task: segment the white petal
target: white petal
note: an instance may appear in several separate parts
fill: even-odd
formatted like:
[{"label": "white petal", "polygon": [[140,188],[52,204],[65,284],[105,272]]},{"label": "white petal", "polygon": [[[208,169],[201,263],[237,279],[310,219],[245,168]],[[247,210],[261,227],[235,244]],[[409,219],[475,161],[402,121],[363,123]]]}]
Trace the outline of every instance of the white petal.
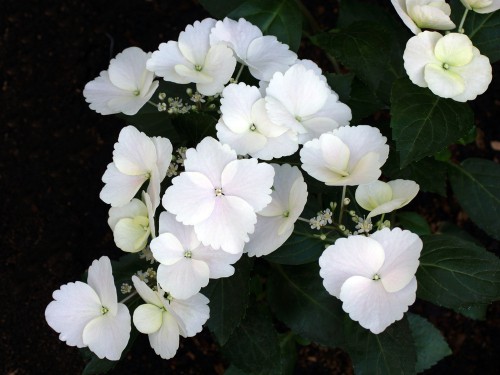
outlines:
[{"label": "white petal", "polygon": [[326,117],[318,117],[314,116],[314,117],[306,119],[301,122],[302,126],[307,130],[307,133],[299,134],[299,143],[303,144],[308,141],[320,137],[324,133],[331,131],[338,128],[339,124],[333,119]]},{"label": "white petal", "polygon": [[208,320],[209,316],[208,298],[199,293],[185,300],[174,299],[169,306],[182,320],[184,327],[180,324],[180,334],[184,337],[191,337],[202,331],[203,325]]},{"label": "white petal", "polygon": [[142,199],[146,206],[147,210],[147,214],[149,222],[150,233],[151,233],[152,238],[156,238],[155,219],[155,214],[156,208],[153,208],[153,207],[150,196],[147,192],[143,191],[142,194]]},{"label": "white petal", "polygon": [[381,172],[380,168],[381,164],[379,161],[380,154],[373,152],[369,152],[361,158],[357,164],[353,168],[349,177],[346,177],[344,181],[345,185],[351,186],[369,183],[376,180],[381,176]]},{"label": "white petal", "polygon": [[288,128],[281,126],[276,124],[271,121],[267,114],[266,107],[266,102],[264,98],[259,98],[253,105],[251,109],[251,114],[253,121],[253,123],[256,127],[258,132],[262,134],[267,137],[277,137],[283,134],[289,130]]},{"label": "white petal", "polygon": [[463,79],[456,73],[451,70],[445,70],[441,65],[433,64],[426,64],[424,71],[424,77],[429,88],[435,95],[445,98],[450,98],[462,94],[465,90],[465,85]]},{"label": "white petal", "polygon": [[293,52],[289,50],[289,46],[283,43],[279,42],[275,36],[267,35],[253,39],[248,47],[247,54],[247,58],[246,62],[253,77],[266,81],[270,80],[275,72],[285,72],[291,65],[295,63],[297,59],[297,55]]},{"label": "white petal", "polygon": [[191,63],[181,54],[178,46],[178,42],[173,41],[159,44],[159,50],[155,51],[147,62],[147,69],[153,72],[158,76],[163,77],[165,81],[169,81],[180,84],[185,84],[190,82],[189,78],[179,75],[175,70],[175,65],[187,65]]},{"label": "white petal", "polygon": [[199,292],[201,288],[207,286],[209,281],[209,266],[203,261],[192,259],[184,258],[172,265],[166,265],[160,264],[157,271],[157,278],[158,282],[163,289],[169,292],[175,299],[185,299],[190,297]]},{"label": "white petal", "polygon": [[290,130],[277,137],[269,138],[268,137],[266,145],[260,150],[249,154],[253,157],[263,160],[270,160],[276,158],[280,158],[284,156],[288,156],[294,154],[298,150],[299,144],[297,134]]},{"label": "white petal", "polygon": [[415,5],[409,7],[409,14],[410,16],[420,28],[427,28],[439,30],[450,30],[455,28],[455,24],[451,20],[449,16],[450,15],[449,6],[447,7],[448,12],[444,12],[443,10],[439,8],[434,6],[422,5]]},{"label": "white petal", "polygon": [[172,158],[173,147],[169,139],[162,137],[151,137],[155,147],[157,164],[159,175],[160,183],[165,177]]},{"label": "white petal", "polygon": [[257,215],[257,221],[254,232],[250,236],[250,240],[245,246],[245,250],[248,254],[248,256],[254,256],[258,257],[270,254],[281,246],[290,236],[293,232],[294,225],[288,226],[279,235],[279,231],[284,221],[284,216],[273,216],[269,217]]},{"label": "white petal", "polygon": [[138,331],[142,333],[147,334],[153,333],[159,330],[162,324],[162,320],[163,310],[159,307],[155,305],[149,304],[142,304],[136,308],[133,314],[133,322]]},{"label": "white petal", "polygon": [[111,311],[94,319],[87,324],[83,332],[83,341],[89,348],[93,352],[100,358],[105,358],[116,361],[120,359],[121,355],[127,344],[130,336],[131,326],[131,318],[128,309],[125,305],[120,303],[117,312],[116,316],[111,315]]},{"label": "white petal", "polygon": [[290,130],[302,134],[307,133],[307,129],[296,118],[292,110],[279,100],[271,96],[265,96],[266,106],[266,110],[269,117],[271,121],[279,126],[285,127]]},{"label": "white petal", "polygon": [[106,307],[113,315],[116,314],[117,302],[117,297],[110,259],[106,256],[102,256],[99,260],[94,260],[88,270],[88,277],[87,282],[90,287],[95,290],[100,299],[102,306]]},{"label": "white petal", "polygon": [[119,207],[114,207],[110,208],[109,213],[108,224],[113,231],[118,221],[125,217],[132,218],[138,216],[148,216],[147,208],[145,204],[141,200],[134,198],[127,204],[123,206]]},{"label": "white petal", "polygon": [[357,203],[364,209],[368,211],[371,211],[383,204],[392,200],[393,194],[390,184],[378,180],[367,184],[359,185],[355,193],[355,198]]},{"label": "white petal", "polygon": [[462,66],[470,63],[473,57],[473,46],[471,40],[466,35],[458,33],[450,33],[437,41],[434,49],[434,53],[437,59],[443,63],[446,63],[452,66]]},{"label": "white petal", "polygon": [[50,327],[60,334],[59,339],[65,342],[70,346],[76,346],[80,348],[85,346],[82,337],[84,328],[88,322],[101,315],[101,303],[95,291],[88,285],[82,282],[76,282],[63,285],[57,290],[53,292],[54,301],[50,302],[45,311],[45,318]]},{"label": "white petal", "polygon": [[157,355],[164,359],[169,359],[175,356],[176,353],[179,346],[179,327],[175,318],[169,313],[166,310],[162,315],[162,323],[160,329],[156,332],[152,333],[148,335],[150,344]]},{"label": "white petal", "polygon": [[[391,199],[386,195],[386,202],[382,199],[379,200],[378,205],[372,206],[371,211],[367,217],[373,217],[385,213],[389,213],[406,205],[416,196],[419,190],[419,185],[410,180],[395,180],[387,182],[387,186],[391,189]],[[363,208],[367,209],[360,204],[358,200],[358,189],[356,192],[356,199]]]},{"label": "white petal", "polygon": [[113,161],[120,172],[129,175],[143,175],[150,172],[152,167],[157,162],[156,149],[152,140],[145,133],[141,132],[132,126],[127,126],[120,131],[118,142],[114,145],[113,157]]},{"label": "white petal", "polygon": [[197,239],[193,226],[183,224],[179,222],[175,219],[175,216],[168,212],[162,212],[159,220],[160,234],[169,232],[177,238],[181,244],[183,249],[195,249],[200,245],[200,241]]},{"label": "white petal", "polygon": [[460,75],[464,82],[465,86],[464,92],[451,98],[454,100],[462,102],[475,99],[477,95],[479,95],[485,92],[492,80],[492,68],[489,59],[485,56],[479,54],[479,50],[474,47],[474,57],[472,61],[465,66],[453,68],[453,71]]},{"label": "white petal", "polygon": [[132,281],[136,290],[143,300],[148,303],[159,307],[163,307],[163,303],[158,294],[151,289],[146,283],[140,280],[137,276],[133,275],[132,277]]},{"label": "white petal", "polygon": [[235,133],[232,131],[220,120],[216,125],[218,139],[223,143],[228,145],[240,155],[244,155],[248,154],[252,155],[258,152],[264,148],[268,139],[257,131],[248,130],[242,133]]},{"label": "white petal", "polygon": [[194,65],[203,65],[205,58],[210,47],[209,38],[211,29],[215,26],[216,22],[214,19],[208,18],[201,21],[196,21],[191,25],[186,26],[185,31],[181,32],[178,39],[179,48],[184,57]]},{"label": "white petal", "polygon": [[402,20],[407,27],[411,30],[413,34],[418,34],[422,31],[420,29],[411,18],[407,13],[406,4],[406,0],[391,0],[391,2],[395,9],[398,15]]},{"label": "white petal", "polygon": [[90,108],[100,114],[105,115],[118,113],[121,111],[116,108],[111,108],[107,105],[109,101],[114,98],[124,96],[129,97],[130,93],[124,91],[113,85],[109,79],[108,71],[102,71],[99,76],[85,85],[83,92],[84,97]]},{"label": "white petal", "polygon": [[[120,219],[115,227],[113,234],[115,243],[117,247],[126,252],[134,253],[143,250],[146,246],[150,235],[149,220],[147,217],[141,216],[143,217],[127,218]],[[143,225],[147,223],[146,227]]]},{"label": "white petal", "polygon": [[176,237],[176,236],[170,233],[162,233],[156,238],[152,240],[150,244],[150,248],[156,260],[162,264],[168,265],[172,265],[176,263],[184,258],[184,254],[186,250],[180,242]]},{"label": "white petal", "polygon": [[434,55],[434,49],[436,44],[442,37],[441,33],[435,32],[424,31],[409,39],[407,43],[403,56],[405,69],[411,81],[415,84],[421,87],[427,87],[428,85],[424,77],[424,69],[427,64],[432,63],[440,64]]},{"label": "white petal", "polygon": [[143,83],[143,77],[146,70],[146,62],[149,55],[137,47],[130,47],[118,54],[115,58],[110,61],[109,69],[108,69],[110,81],[116,86],[123,90],[126,90],[131,92],[142,89]]},{"label": "white petal", "polygon": [[385,256],[383,247],[376,240],[360,235],[356,235],[345,238],[341,238],[336,241],[335,244],[328,247],[319,258],[320,272],[320,276],[324,279],[323,284],[326,290],[335,297],[339,297],[342,285],[346,280],[352,276],[362,276],[371,280],[383,264]]},{"label": "white petal", "polygon": [[228,277],[234,274],[234,267],[230,265],[235,263],[241,258],[241,254],[231,254],[221,250],[217,250],[207,247],[201,245],[193,251],[193,259],[201,260],[207,264],[209,269],[209,274],[211,279],[215,279],[224,277]]},{"label": "white petal", "polygon": [[222,118],[225,125],[234,133],[242,133],[247,132],[253,123],[252,114],[252,107],[257,100],[261,99],[261,95],[257,87],[252,86],[248,86],[244,83],[240,83],[238,84],[230,84],[222,91],[221,105],[220,109],[222,114]]},{"label": "white petal", "polygon": [[202,72],[210,77],[214,80],[206,83],[202,82],[197,84],[197,89],[201,94],[209,96],[222,92],[225,84],[228,83],[236,67],[236,60],[231,49],[221,44],[212,47],[208,50]]},{"label": "white petal", "polygon": [[130,202],[143,184],[147,179],[145,175],[132,176],[126,175],[120,172],[116,167],[114,163],[109,163],[102,179],[105,184],[99,195],[100,199],[114,207],[122,206]]}]

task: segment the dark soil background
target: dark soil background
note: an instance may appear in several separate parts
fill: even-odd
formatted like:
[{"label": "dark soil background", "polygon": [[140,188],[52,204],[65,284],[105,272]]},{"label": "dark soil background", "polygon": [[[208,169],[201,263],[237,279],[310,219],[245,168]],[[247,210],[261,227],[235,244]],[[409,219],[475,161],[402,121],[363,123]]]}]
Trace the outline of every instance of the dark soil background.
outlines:
[{"label": "dark soil background", "polygon": [[[0,224],[0,372],[11,375],[38,374],[79,374],[85,365],[78,350],[65,345],[45,322],[44,311],[53,291],[65,283],[77,280],[93,260],[104,254],[116,259],[121,253],[114,246],[111,232],[106,224],[108,207],[98,197],[102,184],[100,179],[111,158],[112,149],[123,122],[113,117],[99,115],[89,109],[82,95],[84,84],[106,69],[111,58],[126,47],[138,46],[147,51],[154,51],[161,42],[176,38],[186,25],[208,16],[195,1],[126,0],[107,0],[26,1],[4,0],[0,3],[0,67],[2,144],[0,148],[0,194],[2,214]],[[499,367],[499,303],[490,306],[487,320],[483,322],[470,320],[452,312],[421,303],[415,308],[431,319],[444,334],[454,353],[426,374],[494,374]],[[119,374],[137,374],[149,371],[182,374],[222,374],[228,365],[218,352],[209,332],[205,331],[194,338],[183,340],[177,356],[169,361],[161,360],[150,348],[146,336],[138,340],[136,347],[112,373]],[[351,374],[349,358],[341,350],[331,350],[311,345],[300,349],[296,374]],[[491,149],[491,141],[499,140],[497,124],[492,111],[499,103],[493,101],[498,90],[498,78],[479,103],[484,121],[478,124],[483,130],[476,146],[466,149],[466,153],[495,159],[499,155]],[[484,236],[449,201],[428,199],[419,209],[435,220],[445,217],[473,231],[479,237]],[[313,15],[326,26],[334,16],[335,1],[306,1]],[[485,246],[498,253],[498,243],[485,240]]]}]

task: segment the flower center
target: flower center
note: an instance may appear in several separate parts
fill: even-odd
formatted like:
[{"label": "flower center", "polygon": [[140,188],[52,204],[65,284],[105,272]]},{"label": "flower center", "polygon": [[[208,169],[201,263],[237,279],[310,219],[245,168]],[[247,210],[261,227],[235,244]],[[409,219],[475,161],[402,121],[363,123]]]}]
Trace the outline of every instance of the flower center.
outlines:
[{"label": "flower center", "polygon": [[104,315],[108,313],[109,311],[109,309],[107,307],[103,306],[101,306],[101,314]]},{"label": "flower center", "polygon": [[249,130],[253,132],[256,131],[257,128],[256,127],[254,124],[252,124],[249,129],[251,129]]},{"label": "flower center", "polygon": [[133,94],[135,96],[139,96],[140,94],[140,89],[139,91],[138,89],[134,91]]},{"label": "flower center", "polygon": [[201,69],[204,68],[200,65],[195,65],[195,70],[199,72],[203,70]]},{"label": "flower center", "polygon": [[284,211],[286,212],[283,212],[282,216],[286,218],[289,217],[289,213],[290,215],[289,211]]},{"label": "flower center", "polygon": [[215,191],[215,195],[218,197],[222,195],[223,195],[223,193],[222,188],[215,188],[214,191]]},{"label": "flower center", "polygon": [[190,259],[192,258],[192,252],[190,250],[187,250],[186,252],[185,250],[184,257]]},{"label": "flower center", "polygon": [[450,68],[449,64],[445,63],[443,63],[442,68],[446,70],[448,70]]},{"label": "flower center", "polygon": [[376,281],[380,280],[380,275],[376,274],[374,274],[372,278],[372,280]]}]

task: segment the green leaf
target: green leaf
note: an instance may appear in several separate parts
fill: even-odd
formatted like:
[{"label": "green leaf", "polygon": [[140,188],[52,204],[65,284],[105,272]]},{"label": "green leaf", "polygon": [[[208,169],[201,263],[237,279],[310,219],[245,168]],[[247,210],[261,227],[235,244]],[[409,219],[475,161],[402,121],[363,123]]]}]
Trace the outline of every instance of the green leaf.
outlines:
[{"label": "green leaf", "polygon": [[407,315],[417,354],[417,361],[415,369],[417,373],[418,373],[430,368],[442,359],[452,353],[448,345],[444,339],[440,331],[433,325],[424,318],[418,315],[410,313]]},{"label": "green leaf", "polygon": [[486,317],[488,305],[482,304],[478,305],[472,305],[465,307],[460,307],[453,309],[457,312],[468,318],[476,320],[486,320]]},{"label": "green leaf", "polygon": [[207,325],[216,337],[219,344],[224,345],[240,322],[245,314],[249,301],[249,288],[250,272],[253,264],[247,256],[243,256],[234,266],[236,271],[233,276],[226,278],[212,279],[207,287],[201,292],[209,298],[210,316]]},{"label": "green leaf", "polygon": [[304,266],[276,266],[268,281],[268,301],[277,318],[283,322],[299,335],[323,345],[334,347],[340,346],[344,340],[342,319],[345,315],[341,307],[341,302],[326,291],[319,275],[319,267],[317,263]]},{"label": "green leaf", "polygon": [[297,51],[300,45],[302,33],[302,15],[295,2],[288,0],[247,0],[227,16],[236,20],[242,17],[260,28],[264,34],[276,36],[279,41],[288,45],[291,50]]},{"label": "green leaf", "polygon": [[111,370],[117,365],[118,361],[112,361],[105,358],[101,359],[94,354],[89,351],[91,358],[89,362],[86,365],[83,371],[82,370],[82,375],[92,375],[105,374]]},{"label": "green leaf", "polygon": [[[436,160],[431,157],[427,157],[422,159],[417,162],[413,162],[400,170],[400,159],[396,152],[390,152],[389,157],[383,168],[383,174],[393,179],[408,179],[413,180],[419,184],[421,191],[436,193],[446,197],[446,175],[447,167],[445,163]],[[432,170],[432,174],[428,172]]]},{"label": "green leaf", "polygon": [[470,158],[462,162],[461,166],[450,163],[449,173],[451,186],[460,204],[473,222],[495,239],[500,240],[500,165],[489,160],[474,158]]},{"label": "green leaf", "polygon": [[392,137],[395,141],[400,157],[401,167],[405,167],[413,161],[419,160],[426,156],[432,155],[469,133],[474,124],[473,113],[467,104],[441,98],[433,94],[430,90],[416,86],[408,79],[402,79],[394,82],[391,98],[392,107],[391,112],[392,117],[391,121]]},{"label": "green leaf", "polygon": [[222,349],[224,354],[228,357],[232,364],[243,371],[254,374],[264,373],[272,375],[277,374],[281,374],[281,359],[279,339],[273,324],[271,315],[259,305],[254,304],[248,311],[245,317],[241,322]]},{"label": "green leaf", "polygon": [[200,4],[214,17],[218,19],[222,19],[228,15],[232,11],[245,2],[247,0],[233,0],[229,1],[225,0],[199,0]]},{"label": "green leaf", "polygon": [[423,248],[420,258],[420,266],[416,275],[418,283],[417,296],[440,306],[451,308],[465,307],[478,304],[487,304],[500,298],[500,260],[493,254],[471,242],[465,241],[459,238],[443,234],[423,236]]},{"label": "green leaf", "polygon": [[171,121],[177,132],[181,135],[181,140],[190,142],[187,145],[194,146],[204,138],[208,136],[216,137],[216,133],[215,126],[218,120],[210,114],[204,113],[198,113],[194,112],[194,113],[181,114],[172,116]]},{"label": "green leaf", "polygon": [[431,234],[431,230],[425,218],[415,212],[411,212],[405,211],[407,212],[397,212],[397,219],[400,225],[405,229],[409,230],[415,234],[422,235]]},{"label": "green leaf", "polygon": [[394,20],[384,9],[370,1],[349,0],[347,1],[341,1],[340,4],[339,16],[337,24],[338,28],[345,28],[356,22],[363,21],[373,21],[374,19],[384,25],[395,24]]},{"label": "green leaf", "polygon": [[355,77],[352,82],[350,97],[349,101],[346,103],[351,108],[352,116],[351,124],[359,124],[361,120],[363,120],[384,107],[384,105],[380,99],[371,91],[368,88],[365,84]]},{"label": "green leaf", "polygon": [[352,360],[355,374],[375,374],[379,375],[388,374],[415,374],[416,354],[408,322],[405,318],[392,324],[381,333],[376,335],[360,326],[358,323],[346,318],[345,330],[346,344],[345,348]]},{"label": "green leaf", "polygon": [[339,96],[339,100],[344,103],[348,102],[350,98],[352,82],[354,78],[354,74],[351,73],[347,74],[339,74],[327,73],[325,75],[327,79],[328,84]]}]

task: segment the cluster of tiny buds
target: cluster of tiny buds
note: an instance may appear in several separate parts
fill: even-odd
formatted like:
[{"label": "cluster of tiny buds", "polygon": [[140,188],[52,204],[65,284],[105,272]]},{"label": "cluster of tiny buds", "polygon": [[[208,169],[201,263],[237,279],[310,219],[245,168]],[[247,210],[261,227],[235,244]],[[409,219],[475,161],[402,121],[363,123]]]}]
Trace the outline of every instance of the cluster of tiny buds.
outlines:
[{"label": "cluster of tiny buds", "polygon": [[[358,229],[352,233],[355,234],[369,234],[372,229],[373,229],[373,225],[371,221],[371,218],[364,219],[360,217],[356,216],[352,219],[357,223],[357,224],[355,228]],[[357,219],[356,221],[353,219],[355,218]]]},{"label": "cluster of tiny buds", "polygon": [[333,214],[332,209],[328,208],[319,212],[318,212],[317,216],[308,220],[312,230],[313,229],[320,230],[320,229],[328,224],[332,224],[332,218]]},{"label": "cluster of tiny buds", "polygon": [[133,287],[129,284],[127,283],[123,283],[121,286],[120,290],[122,294],[128,294],[132,291]]},{"label": "cluster of tiny buds", "polygon": [[183,167],[184,165],[184,161],[186,158],[186,154],[187,148],[185,147],[181,147],[176,150],[177,155],[172,155],[172,160],[167,170],[167,176],[170,177],[176,176],[179,172],[179,167]]},{"label": "cluster of tiny buds", "polygon": [[155,260],[155,259],[152,252],[149,247],[147,247],[141,251],[140,256],[139,254],[140,259],[144,259],[150,263],[150,264],[154,264]]},{"label": "cluster of tiny buds", "polygon": [[153,268],[149,268],[144,272],[141,270],[137,271],[136,274],[139,279],[144,282],[147,283],[151,280],[149,279],[155,279],[156,277],[156,272]]}]

